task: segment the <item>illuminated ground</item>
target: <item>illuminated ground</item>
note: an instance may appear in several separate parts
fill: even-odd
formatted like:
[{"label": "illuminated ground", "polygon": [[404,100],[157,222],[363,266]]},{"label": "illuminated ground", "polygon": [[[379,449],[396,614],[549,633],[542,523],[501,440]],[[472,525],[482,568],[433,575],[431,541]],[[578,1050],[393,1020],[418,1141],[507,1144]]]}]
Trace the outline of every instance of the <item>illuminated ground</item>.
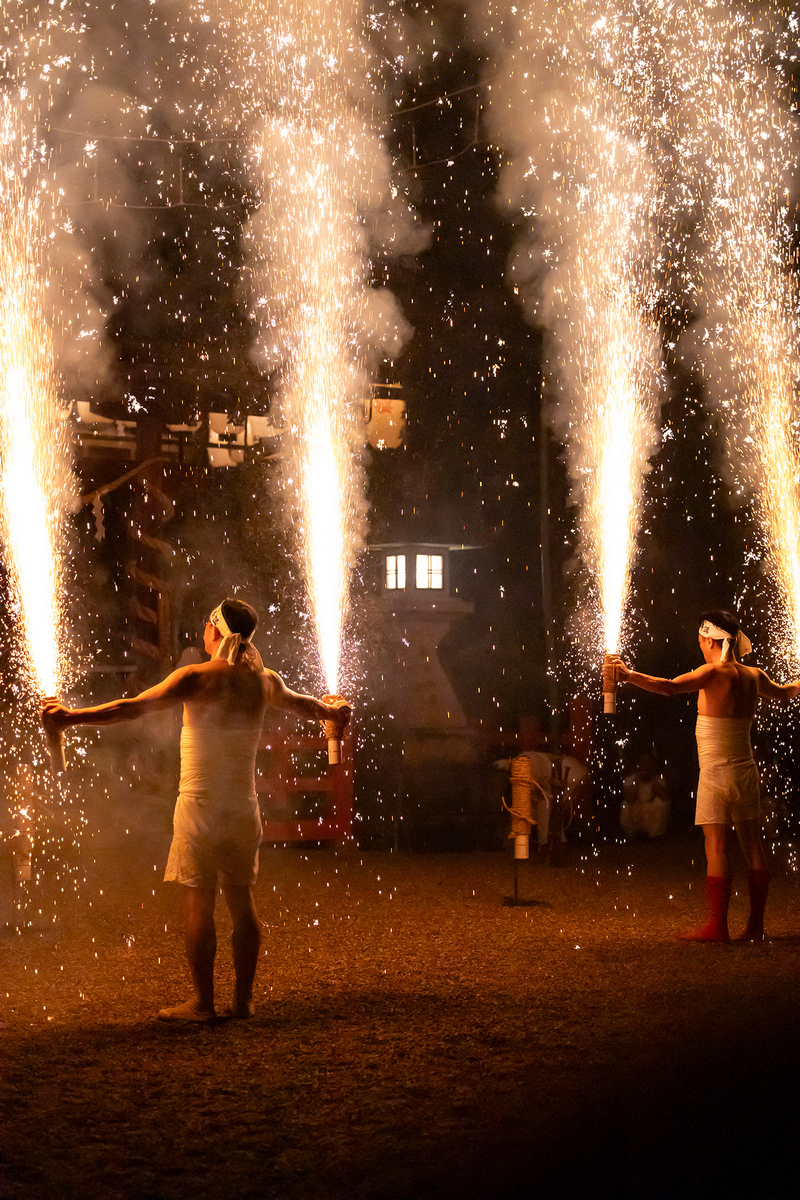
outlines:
[{"label": "illuminated ground", "polygon": [[158,883],[153,853],[99,853],[81,906],[71,905],[57,934],[0,938],[3,991],[3,1068],[0,1089],[0,1194],[4,1200],[279,1200],[390,1200],[533,1197],[786,1200],[798,1196],[800,1088],[800,915],[796,875],[777,879],[769,922],[775,938],[765,947],[702,947],[672,940],[696,911],[695,841],[612,848],[582,861],[574,846],[559,872],[532,862],[525,893],[540,903],[525,910],[500,907],[509,888],[510,863],[499,855],[409,857],[293,850],[264,852],[259,892],[266,933],[258,1016],[252,1023],[177,1030],[152,1020],[158,1006],[184,998],[187,988],[170,889]]}]

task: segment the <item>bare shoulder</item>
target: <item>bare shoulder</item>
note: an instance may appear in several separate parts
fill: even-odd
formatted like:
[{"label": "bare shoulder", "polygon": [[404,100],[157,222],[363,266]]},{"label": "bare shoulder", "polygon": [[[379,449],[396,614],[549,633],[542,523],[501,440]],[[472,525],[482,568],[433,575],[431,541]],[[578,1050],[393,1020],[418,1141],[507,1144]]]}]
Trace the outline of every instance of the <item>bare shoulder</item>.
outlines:
[{"label": "bare shoulder", "polygon": [[180,677],[187,685],[196,684],[201,684],[205,681],[218,675],[228,665],[216,659],[212,659],[206,662],[188,665],[173,673],[173,677]]},{"label": "bare shoulder", "polygon": [[181,693],[191,691],[199,682],[213,663],[191,664],[178,668],[165,678],[160,686]]},{"label": "bare shoulder", "polygon": [[735,661],[718,662],[710,664],[706,664],[705,669],[708,673],[709,677],[731,685],[737,681],[756,682],[759,675],[758,670],[734,660]]},{"label": "bare shoulder", "polygon": [[733,668],[731,675],[747,688],[757,691],[762,673],[758,668],[743,664],[737,661],[728,665]]},{"label": "bare shoulder", "polygon": [[265,668],[262,674],[262,686],[265,694],[270,700],[286,691],[286,687],[280,675],[272,669]]},{"label": "bare shoulder", "polygon": [[216,690],[221,680],[226,680],[230,672],[230,666],[225,660],[212,659],[206,662],[197,664],[190,664],[172,673],[165,682],[171,685],[172,689],[184,697],[189,697],[203,693],[208,689]]}]

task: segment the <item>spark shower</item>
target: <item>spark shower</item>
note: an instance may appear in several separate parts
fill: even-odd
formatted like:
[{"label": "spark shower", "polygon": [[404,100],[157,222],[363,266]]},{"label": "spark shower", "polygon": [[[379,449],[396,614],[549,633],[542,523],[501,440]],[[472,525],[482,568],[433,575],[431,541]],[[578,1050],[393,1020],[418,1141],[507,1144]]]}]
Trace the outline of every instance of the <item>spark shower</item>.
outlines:
[{"label": "spark shower", "polygon": [[[797,311],[786,208],[795,129],[782,103],[794,26],[762,28],[750,11],[665,0],[652,3],[549,2],[525,8],[490,4],[477,24],[493,29],[500,73],[491,95],[490,122],[512,159],[500,182],[505,195],[531,218],[510,273],[536,255],[540,266],[521,287],[552,334],[551,385],[556,425],[566,444],[580,510],[581,551],[593,583],[595,652],[622,649],[646,468],[658,440],[664,314],[683,305],[704,317],[706,376],[730,424],[735,467],[744,487],[755,493],[796,658],[800,653],[800,564],[795,559],[800,518],[794,400]],[[366,29],[405,20],[395,9],[367,15],[354,0],[335,3],[195,0],[189,19],[213,23],[219,43],[217,125],[236,108],[233,125],[249,132],[249,167],[262,203],[248,230],[259,362],[275,374],[288,449],[284,501],[294,520],[327,689],[337,691],[350,577],[363,534],[362,435],[359,410],[379,337],[370,337],[370,249],[366,218],[387,189],[392,170],[380,137],[381,77]],[[39,137],[38,91],[12,67],[5,75],[2,195],[2,477],[4,550],[23,619],[25,655],[39,690],[57,690],[66,675],[61,608],[65,562],[61,525],[70,490],[69,454],[55,393],[55,356],[45,311],[47,227],[55,207]],[[16,29],[4,56],[46,76],[47,24]],[[705,205],[695,241],[686,233],[699,196]],[[199,69],[198,113],[208,101]]]}]

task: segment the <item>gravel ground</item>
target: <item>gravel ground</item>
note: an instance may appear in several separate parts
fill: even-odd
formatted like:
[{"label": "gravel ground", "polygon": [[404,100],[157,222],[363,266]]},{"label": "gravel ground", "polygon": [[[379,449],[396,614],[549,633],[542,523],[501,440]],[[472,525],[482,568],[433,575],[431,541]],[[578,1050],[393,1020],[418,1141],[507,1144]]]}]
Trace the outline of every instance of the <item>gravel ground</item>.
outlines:
[{"label": "gravel ground", "polygon": [[[55,928],[0,937],[2,1036],[0,1091],[0,1195],[3,1200],[494,1200],[545,1198],[796,1200],[800,1192],[800,974],[798,876],[784,873],[773,882],[769,942],[760,947],[689,945],[674,940],[699,914],[700,847],[695,838],[627,846],[569,847],[559,870],[533,860],[525,871],[523,908],[501,906],[511,887],[511,860],[500,854],[402,856],[346,850],[264,849],[257,898],[266,936],[257,986],[258,1014],[252,1021],[183,1029],[156,1022],[154,1012],[188,995],[174,889],[159,883],[164,851],[129,845],[91,855],[80,897],[60,901]],[[224,1004],[231,989],[226,914],[220,914],[219,997]],[[741,872],[732,906],[734,926],[745,912]]]}]

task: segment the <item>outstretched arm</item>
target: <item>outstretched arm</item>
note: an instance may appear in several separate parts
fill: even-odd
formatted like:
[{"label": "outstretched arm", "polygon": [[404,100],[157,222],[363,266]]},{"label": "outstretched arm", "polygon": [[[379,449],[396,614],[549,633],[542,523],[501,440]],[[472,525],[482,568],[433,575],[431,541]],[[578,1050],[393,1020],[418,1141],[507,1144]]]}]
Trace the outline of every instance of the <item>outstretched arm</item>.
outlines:
[{"label": "outstretched arm", "polygon": [[628,681],[642,690],[668,697],[697,692],[707,686],[715,670],[715,665],[707,663],[691,672],[685,673],[672,679],[651,676],[629,669],[618,656],[613,656],[610,664],[614,669],[616,679],[620,682]]},{"label": "outstretched arm", "polygon": [[758,669],[758,692],[760,696],[786,703],[800,695],[800,680],[781,685],[773,682],[764,672]]},{"label": "outstretched arm", "polygon": [[132,698],[124,698],[96,706],[79,709],[71,709],[54,702],[45,703],[42,707],[42,718],[49,726],[61,729],[72,725],[85,724],[98,726],[135,719],[182,703],[194,692],[193,665],[172,672],[164,681]]},{"label": "outstretched arm", "polygon": [[274,707],[294,713],[299,716],[323,721],[333,719],[343,727],[348,723],[352,710],[345,700],[340,700],[335,703],[326,703],[311,696],[295,692],[288,688],[278,674],[272,671],[266,671],[270,702]]}]

